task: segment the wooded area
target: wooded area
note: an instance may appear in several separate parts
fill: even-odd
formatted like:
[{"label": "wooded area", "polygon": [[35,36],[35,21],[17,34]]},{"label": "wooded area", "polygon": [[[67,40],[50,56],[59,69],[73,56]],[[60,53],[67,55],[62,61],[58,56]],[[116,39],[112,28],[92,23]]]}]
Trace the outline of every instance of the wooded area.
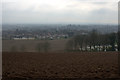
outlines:
[{"label": "wooded area", "polygon": [[77,35],[70,39],[68,42],[66,47],[67,51],[118,51],[120,48],[118,50],[118,47],[120,43],[119,39],[118,38],[120,34],[120,32],[116,33],[102,34],[98,32],[98,31],[94,29],[95,30],[93,30],[87,35]]}]

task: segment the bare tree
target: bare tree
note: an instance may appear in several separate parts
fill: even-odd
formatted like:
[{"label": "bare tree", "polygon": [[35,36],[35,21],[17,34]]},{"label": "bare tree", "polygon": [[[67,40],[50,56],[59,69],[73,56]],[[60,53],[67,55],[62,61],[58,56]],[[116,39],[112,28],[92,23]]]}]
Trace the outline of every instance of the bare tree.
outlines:
[{"label": "bare tree", "polygon": [[94,48],[95,51],[95,45],[96,47],[97,41],[98,34],[97,30],[93,29],[90,34],[90,45],[91,43]]},{"label": "bare tree", "polygon": [[84,39],[84,35],[77,36],[80,37],[78,39],[78,43],[80,47],[80,50],[83,51],[83,47]]},{"label": "bare tree", "polygon": [[44,52],[48,52],[50,49],[50,43],[49,42],[45,40],[45,42],[44,42],[42,47],[43,47]]},{"label": "bare tree", "polygon": [[36,47],[36,50],[39,52],[41,52],[42,48],[42,44],[40,43],[38,43]]},{"label": "bare tree", "polygon": [[75,46],[73,38],[69,40],[66,44],[66,49],[67,51],[71,51],[75,50]]},{"label": "bare tree", "polygon": [[11,48],[11,52],[17,52],[17,47],[16,46],[12,46]]},{"label": "bare tree", "polygon": [[89,40],[88,35],[85,35],[84,37],[84,41],[85,51],[89,51],[87,49],[88,43],[89,45]]},{"label": "bare tree", "polygon": [[26,48],[25,45],[21,45],[20,49],[22,51],[20,52],[25,52]]},{"label": "bare tree", "polygon": [[92,51],[92,47],[91,49],[92,45],[92,39],[90,35],[88,35],[88,44],[90,48],[90,51]]},{"label": "bare tree", "polygon": [[74,42],[76,50],[78,50],[83,51],[83,47],[85,36],[86,35],[76,35],[74,38]]},{"label": "bare tree", "polygon": [[109,36],[110,44],[112,46],[111,50],[114,51],[115,51],[115,47],[116,35],[115,33],[111,33]]},{"label": "bare tree", "polygon": [[120,51],[120,31],[118,31],[118,37],[117,35],[118,39],[118,43],[117,41],[118,45],[118,51]]},{"label": "bare tree", "polygon": [[103,42],[103,38],[101,34],[99,33],[96,41],[96,45],[99,47],[97,47],[98,51],[101,51],[101,47]]}]

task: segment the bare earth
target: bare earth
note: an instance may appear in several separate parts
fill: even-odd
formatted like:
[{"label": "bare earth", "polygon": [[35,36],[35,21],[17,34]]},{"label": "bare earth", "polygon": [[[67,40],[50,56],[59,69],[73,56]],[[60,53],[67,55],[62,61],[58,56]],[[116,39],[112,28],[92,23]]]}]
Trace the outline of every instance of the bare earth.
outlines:
[{"label": "bare earth", "polygon": [[101,53],[97,52],[87,53],[89,52],[75,53],[5,53],[4,51],[3,56],[3,78],[120,78],[118,74],[118,53],[116,52],[103,52]]}]

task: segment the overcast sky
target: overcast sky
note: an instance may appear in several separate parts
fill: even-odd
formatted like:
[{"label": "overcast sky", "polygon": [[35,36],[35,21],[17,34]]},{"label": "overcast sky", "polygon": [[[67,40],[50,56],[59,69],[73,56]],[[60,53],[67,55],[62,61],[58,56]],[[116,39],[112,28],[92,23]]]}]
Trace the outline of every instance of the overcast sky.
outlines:
[{"label": "overcast sky", "polygon": [[118,0],[3,0],[2,5],[2,19],[3,23],[16,23],[14,24],[20,23],[25,24],[23,23],[46,24],[82,24],[117,24],[118,22]]}]

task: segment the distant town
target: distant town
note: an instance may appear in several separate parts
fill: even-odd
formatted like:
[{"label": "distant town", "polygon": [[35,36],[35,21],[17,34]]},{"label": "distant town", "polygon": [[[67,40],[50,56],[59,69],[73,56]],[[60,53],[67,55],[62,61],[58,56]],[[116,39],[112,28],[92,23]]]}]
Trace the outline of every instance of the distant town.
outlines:
[{"label": "distant town", "polygon": [[18,24],[16,25],[11,25],[5,24],[7,25],[3,25],[3,31],[2,36],[3,40],[40,40],[38,39],[42,40],[46,40],[45,39],[49,40],[60,39],[67,39],[76,35],[82,34],[85,35],[89,34],[90,31],[94,29],[95,29],[99,32],[102,33],[102,34],[115,32],[116,33],[118,29],[117,25],[75,25],[71,24],[65,25],[31,25],[27,24],[23,25]]}]

